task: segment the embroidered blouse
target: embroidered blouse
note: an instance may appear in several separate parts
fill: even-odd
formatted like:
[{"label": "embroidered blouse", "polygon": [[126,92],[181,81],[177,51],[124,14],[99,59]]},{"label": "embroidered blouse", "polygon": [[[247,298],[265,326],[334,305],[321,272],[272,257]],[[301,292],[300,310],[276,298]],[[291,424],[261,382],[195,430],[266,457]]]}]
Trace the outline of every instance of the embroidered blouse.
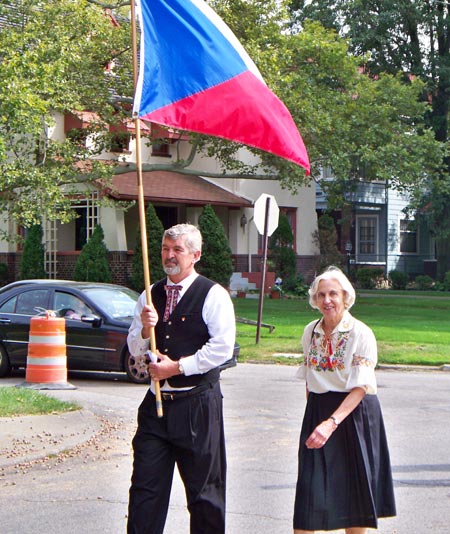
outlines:
[{"label": "embroidered blouse", "polygon": [[347,392],[356,387],[364,387],[367,394],[376,394],[377,388],[375,373],[375,368],[377,361],[377,346],[375,337],[371,329],[362,322],[354,318],[347,310],[341,321],[333,331],[328,339],[322,328],[322,319],[313,321],[305,327],[302,340],[304,360],[297,373],[296,377],[305,379],[310,392],[323,393],[330,391]]}]

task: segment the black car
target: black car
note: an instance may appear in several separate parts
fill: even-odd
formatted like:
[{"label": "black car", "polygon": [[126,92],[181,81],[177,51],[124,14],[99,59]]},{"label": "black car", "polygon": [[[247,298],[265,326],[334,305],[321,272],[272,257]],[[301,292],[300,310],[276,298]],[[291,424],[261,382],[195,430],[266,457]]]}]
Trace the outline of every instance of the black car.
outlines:
[{"label": "black car", "polygon": [[[130,355],[127,344],[127,336],[139,294],[132,290],[119,285],[98,283],[55,280],[23,280],[8,285],[0,289],[0,377],[7,376],[13,368],[26,368],[30,325],[31,318],[52,309],[57,316],[66,318],[66,334],[67,368],[71,370],[81,370],[125,372],[131,381],[138,383],[148,383],[148,370],[144,359]],[[236,359],[240,349],[236,345],[234,357],[221,368],[225,368],[236,364]]]}]

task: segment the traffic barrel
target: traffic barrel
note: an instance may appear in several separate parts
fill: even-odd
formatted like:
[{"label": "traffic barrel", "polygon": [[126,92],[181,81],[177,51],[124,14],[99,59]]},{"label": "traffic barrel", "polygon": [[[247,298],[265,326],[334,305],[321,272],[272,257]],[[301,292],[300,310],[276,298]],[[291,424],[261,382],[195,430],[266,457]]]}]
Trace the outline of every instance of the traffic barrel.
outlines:
[{"label": "traffic barrel", "polygon": [[47,311],[45,316],[36,316],[31,318],[30,325],[29,339],[25,382],[22,386],[34,389],[74,389],[76,388],[67,382],[67,366],[66,343],[65,319],[55,316],[54,312]]}]

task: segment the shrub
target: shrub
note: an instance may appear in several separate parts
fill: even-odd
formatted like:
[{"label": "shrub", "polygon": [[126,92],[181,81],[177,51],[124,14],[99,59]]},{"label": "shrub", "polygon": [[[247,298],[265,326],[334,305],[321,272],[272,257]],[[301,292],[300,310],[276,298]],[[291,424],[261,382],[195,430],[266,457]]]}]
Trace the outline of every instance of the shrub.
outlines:
[{"label": "shrub", "polygon": [[399,290],[405,290],[408,283],[408,275],[405,273],[401,271],[395,270],[391,270],[388,276],[390,284],[392,289]]},{"label": "shrub", "polygon": [[0,285],[4,285],[7,283],[9,274],[8,269],[8,265],[4,263],[0,263]]},{"label": "shrub", "polygon": [[22,258],[20,266],[20,271],[19,275],[21,280],[28,279],[38,279],[47,278],[44,265],[45,265],[45,249],[42,243],[43,234],[41,224],[30,226],[24,245]]},{"label": "shrub", "polygon": [[305,283],[301,274],[294,277],[289,277],[285,280],[283,280],[283,291],[292,294],[296,296],[306,296],[308,293],[309,286]]},{"label": "shrub", "polygon": [[279,218],[279,223],[277,228],[272,235],[269,242],[270,256],[270,262],[275,273],[283,279],[283,284],[285,290],[287,278],[295,278],[297,265],[297,261],[296,254],[293,248],[294,236],[288,219],[285,214],[280,213]]},{"label": "shrub", "polygon": [[83,247],[74,269],[74,280],[80,281],[101,282],[108,283],[112,281],[111,273],[107,257],[108,250],[103,240],[104,236],[103,230],[101,226],[97,225],[88,241]]},{"label": "shrub", "polygon": [[[150,279],[151,283],[155,282],[165,277],[165,274],[162,266],[161,257],[161,246],[164,228],[156,213],[155,209],[151,203],[149,203],[146,210],[146,221],[147,243],[149,261]],[[143,292],[145,285],[142,252],[142,248],[141,227],[139,226],[136,239],[135,252],[132,265],[132,273],[130,279],[130,284],[132,288],[139,292]]]},{"label": "shrub", "polygon": [[199,218],[198,225],[202,235],[203,240],[201,260],[196,266],[196,270],[201,274],[222,285],[223,287],[228,288],[233,270],[231,249],[228,242],[223,225],[211,206],[206,204]]},{"label": "shrub", "polygon": [[416,289],[421,290],[428,290],[433,288],[434,281],[433,280],[429,275],[417,275],[415,279],[415,285]]},{"label": "shrub", "polygon": [[447,271],[444,276],[442,283],[445,291],[450,291],[450,271]]},{"label": "shrub", "polygon": [[384,271],[382,268],[374,267],[364,267],[356,270],[356,279],[360,288],[365,289],[374,289],[381,284],[384,279]]}]

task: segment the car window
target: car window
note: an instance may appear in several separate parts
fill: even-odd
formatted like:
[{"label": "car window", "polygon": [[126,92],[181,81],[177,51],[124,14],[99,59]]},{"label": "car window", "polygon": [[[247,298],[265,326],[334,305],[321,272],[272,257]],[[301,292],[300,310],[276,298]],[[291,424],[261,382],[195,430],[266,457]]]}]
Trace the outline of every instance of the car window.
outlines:
[{"label": "car window", "polygon": [[3,303],[0,307],[0,312],[5,313],[14,313],[16,305],[17,300],[17,296],[14,296],[14,297]]},{"label": "car window", "polygon": [[124,317],[132,317],[134,313],[134,309],[139,296],[136,292],[127,289],[105,288],[95,288],[91,289],[86,289],[85,292],[93,302],[108,315],[115,318]]},{"label": "car window", "polygon": [[60,291],[56,291],[54,299],[54,308],[59,316],[80,320],[83,315],[93,315],[92,311],[81,299],[74,295]]},{"label": "car window", "polygon": [[45,289],[37,289],[35,290],[26,291],[17,296],[17,300],[16,304],[15,313],[19,314],[30,315],[35,315],[41,312],[47,308],[48,302],[48,295],[49,291]]}]

